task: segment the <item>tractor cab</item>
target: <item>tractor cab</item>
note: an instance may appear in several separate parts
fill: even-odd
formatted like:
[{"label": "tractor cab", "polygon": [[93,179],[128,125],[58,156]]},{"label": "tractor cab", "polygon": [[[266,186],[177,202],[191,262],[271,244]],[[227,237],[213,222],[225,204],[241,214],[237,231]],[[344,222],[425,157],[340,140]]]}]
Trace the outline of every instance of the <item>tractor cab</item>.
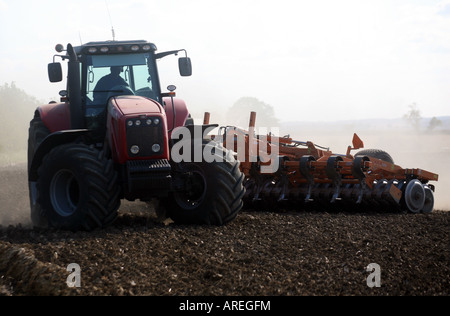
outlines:
[{"label": "tractor cab", "polygon": [[[67,55],[54,55],[69,60],[67,91],[61,91],[62,101],[70,101],[72,121],[71,128],[87,128],[102,137],[105,126],[106,111],[108,101],[111,97],[135,95],[151,99],[163,105],[163,98],[166,94],[162,93],[157,67],[156,60],[186,50],[177,50],[160,53],[156,53],[157,49],[155,45],[146,41],[106,41],[102,42],[91,42],[74,48],[69,44],[65,50],[61,44],[56,46],[57,52],[67,51]],[[62,80],[61,63],[54,62],[48,65],[50,82],[58,82]],[[190,76],[192,72],[191,62],[186,53],[186,57],[180,57],[178,63],[181,76]]]}]

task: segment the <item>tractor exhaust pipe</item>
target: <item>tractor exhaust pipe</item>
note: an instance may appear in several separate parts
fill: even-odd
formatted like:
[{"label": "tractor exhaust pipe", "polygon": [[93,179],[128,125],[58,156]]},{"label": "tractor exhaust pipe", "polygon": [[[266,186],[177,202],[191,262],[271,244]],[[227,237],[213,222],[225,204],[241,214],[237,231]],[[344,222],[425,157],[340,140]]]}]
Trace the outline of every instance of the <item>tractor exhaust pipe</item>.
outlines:
[{"label": "tractor exhaust pipe", "polygon": [[80,91],[81,91],[80,70],[80,62],[79,62],[75,51],[72,45],[68,43],[67,48],[67,52],[69,57],[68,68],[68,94],[70,105],[70,123],[71,129],[80,129],[84,128],[84,121],[82,107],[82,103]]}]

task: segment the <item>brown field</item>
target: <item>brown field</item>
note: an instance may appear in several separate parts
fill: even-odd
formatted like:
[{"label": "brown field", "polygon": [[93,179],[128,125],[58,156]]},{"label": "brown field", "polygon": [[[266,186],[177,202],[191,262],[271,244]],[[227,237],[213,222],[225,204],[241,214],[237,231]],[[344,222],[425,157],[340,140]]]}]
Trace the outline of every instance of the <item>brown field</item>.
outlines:
[{"label": "brown field", "polygon": [[[361,213],[343,212],[336,213],[319,210],[315,212],[241,212],[235,221],[223,227],[165,225],[159,222],[152,207],[140,202],[122,204],[118,220],[109,228],[88,233],[32,229],[28,217],[28,198],[25,165],[18,165],[0,169],[0,215],[3,225],[0,229],[0,295],[182,295],[210,295],[217,296],[272,295],[277,296],[296,295],[450,295],[449,236],[450,212],[436,211],[430,214]],[[70,263],[78,263],[81,269],[81,288],[68,288],[66,282],[69,272],[65,270]],[[366,281],[370,273],[365,270],[370,263],[378,263],[381,269],[381,288],[369,288]]]}]

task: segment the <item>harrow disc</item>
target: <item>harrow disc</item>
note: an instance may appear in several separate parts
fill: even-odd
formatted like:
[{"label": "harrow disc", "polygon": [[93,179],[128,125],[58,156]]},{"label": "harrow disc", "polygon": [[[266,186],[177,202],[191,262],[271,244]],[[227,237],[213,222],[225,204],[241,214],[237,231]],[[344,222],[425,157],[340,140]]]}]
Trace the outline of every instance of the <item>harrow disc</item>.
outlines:
[{"label": "harrow disc", "polygon": [[434,194],[430,187],[428,186],[424,186],[425,195],[425,199],[424,208],[423,206],[422,212],[427,213],[431,213],[433,209],[434,205]]},{"label": "harrow disc", "polygon": [[425,189],[422,184],[419,180],[412,180],[407,184],[404,195],[405,203],[409,211],[416,213],[420,212],[424,208],[426,197]]}]

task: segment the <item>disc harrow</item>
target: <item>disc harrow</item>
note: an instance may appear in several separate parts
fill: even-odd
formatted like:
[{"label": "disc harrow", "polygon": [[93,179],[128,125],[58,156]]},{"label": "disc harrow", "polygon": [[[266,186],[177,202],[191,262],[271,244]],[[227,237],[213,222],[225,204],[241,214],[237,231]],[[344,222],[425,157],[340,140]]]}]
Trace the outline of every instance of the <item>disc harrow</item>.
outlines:
[{"label": "disc harrow", "polygon": [[[312,208],[339,209],[346,210],[359,209],[363,211],[371,209],[380,210],[408,211],[414,213],[428,213],[433,210],[435,186],[429,181],[438,181],[438,174],[416,168],[404,168],[395,164],[389,154],[382,150],[363,150],[352,155],[351,151],[364,148],[364,144],[356,133],[353,137],[352,146],[348,146],[347,154],[337,154],[324,147],[319,146],[310,141],[304,142],[294,140],[288,136],[278,137],[271,134],[258,136],[255,132],[256,113],[252,111],[248,131],[232,126],[221,127],[218,135],[212,136],[223,141],[223,146],[234,151],[240,161],[240,167],[245,176],[245,190],[244,203],[247,208],[267,209],[282,208],[307,209]],[[268,172],[269,167],[274,165],[273,158],[278,160],[277,167]],[[208,124],[210,113],[206,113],[204,123]]]}]

